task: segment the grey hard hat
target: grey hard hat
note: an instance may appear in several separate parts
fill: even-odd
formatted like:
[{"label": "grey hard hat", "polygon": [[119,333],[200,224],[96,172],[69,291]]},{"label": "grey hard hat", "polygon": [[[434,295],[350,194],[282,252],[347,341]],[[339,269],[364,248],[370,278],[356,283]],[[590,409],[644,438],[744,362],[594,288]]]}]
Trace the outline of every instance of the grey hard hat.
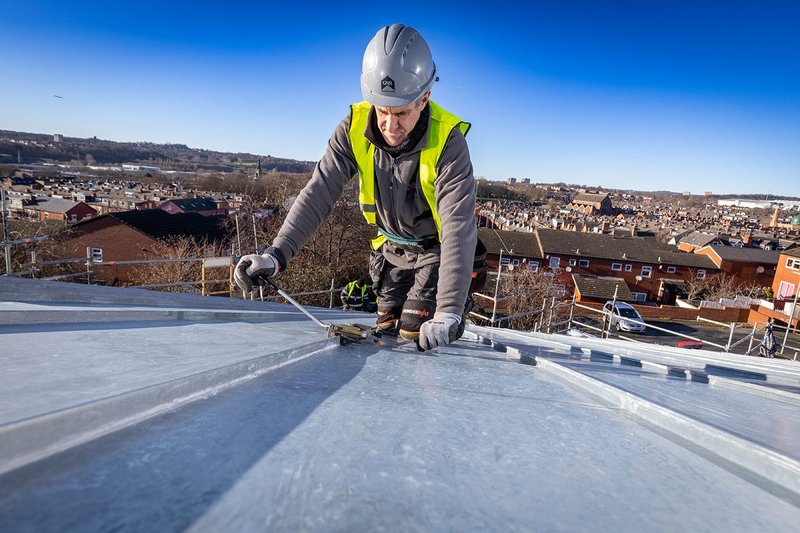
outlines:
[{"label": "grey hard hat", "polygon": [[436,79],[436,68],[429,48],[426,42],[418,32],[412,28],[401,24],[394,24],[380,29],[366,47],[362,63],[361,86],[364,99],[371,104],[383,107],[403,106],[415,101],[419,96],[429,89]]}]

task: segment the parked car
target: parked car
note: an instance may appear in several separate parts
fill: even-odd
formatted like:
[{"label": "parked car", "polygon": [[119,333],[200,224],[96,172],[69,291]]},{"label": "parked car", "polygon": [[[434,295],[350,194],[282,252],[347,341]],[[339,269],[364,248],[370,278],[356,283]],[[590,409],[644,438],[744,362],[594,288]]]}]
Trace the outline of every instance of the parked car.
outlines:
[{"label": "parked car", "polygon": [[637,332],[641,332],[645,330],[645,321],[633,306],[623,302],[619,302],[607,301],[603,308],[605,315],[604,320],[610,320],[611,327],[614,327],[618,331]]},{"label": "parked car", "polygon": [[703,349],[703,345],[700,341],[687,340],[682,340],[677,343],[678,347],[689,349]]}]

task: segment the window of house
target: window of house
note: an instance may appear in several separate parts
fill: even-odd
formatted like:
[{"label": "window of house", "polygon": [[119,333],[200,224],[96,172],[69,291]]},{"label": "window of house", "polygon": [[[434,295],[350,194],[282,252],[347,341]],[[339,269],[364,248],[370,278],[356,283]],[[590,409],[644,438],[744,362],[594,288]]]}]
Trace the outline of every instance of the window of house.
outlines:
[{"label": "window of house", "polygon": [[779,286],[778,295],[781,298],[786,299],[790,298],[794,296],[795,287],[792,283],[781,281]]},{"label": "window of house", "polygon": [[528,261],[528,266],[531,271],[537,272],[540,266],[539,261]]},{"label": "window of house", "polygon": [[800,270],[800,259],[794,258],[787,258],[786,264],[786,268],[793,270]]},{"label": "window of house", "polygon": [[620,263],[612,263],[611,267],[612,271],[622,271],[622,264]]},{"label": "window of house", "polygon": [[577,260],[573,258],[572,258],[570,259],[569,260],[569,266],[576,266],[577,264]]},{"label": "window of house", "polygon": [[549,264],[550,268],[559,268],[560,266],[560,258],[558,257],[551,257],[549,261]]},{"label": "window of house", "polygon": [[641,271],[641,276],[644,278],[650,278],[652,275],[652,266],[642,266]]},{"label": "window of house", "polygon": [[706,271],[707,270],[702,269],[698,270],[696,275],[697,279],[705,279],[706,275]]},{"label": "window of house", "polygon": [[93,262],[102,262],[103,260],[103,252],[102,248],[98,248],[90,247],[89,250],[89,254]]},{"label": "window of house", "polygon": [[647,293],[631,292],[634,302],[646,302]]},{"label": "window of house", "polygon": [[627,272],[632,272],[632,265],[630,264],[626,264],[624,268],[624,271]]},{"label": "window of house", "polygon": [[668,266],[666,270],[667,273],[675,273],[676,271],[676,267],[674,266]]},{"label": "window of house", "polygon": [[503,266],[508,266],[510,263],[510,259],[508,258],[502,258],[500,261],[500,265]]},{"label": "window of house", "polygon": [[589,267],[589,260],[579,260],[578,264],[579,264],[580,267],[587,268]]},{"label": "window of house", "polygon": [[516,267],[520,265],[520,260],[518,259],[512,259],[511,264]]}]

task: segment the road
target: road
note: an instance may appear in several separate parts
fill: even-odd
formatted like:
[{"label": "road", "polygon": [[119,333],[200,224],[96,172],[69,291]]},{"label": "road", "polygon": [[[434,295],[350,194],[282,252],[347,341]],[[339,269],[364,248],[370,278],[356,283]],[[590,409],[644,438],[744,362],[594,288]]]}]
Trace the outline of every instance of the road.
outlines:
[{"label": "road", "polygon": [[[695,321],[659,321],[649,320],[646,324],[673,332],[675,335],[650,327],[643,333],[621,332],[611,329],[610,338],[624,338],[637,341],[670,346],[675,346],[687,337],[693,337],[702,341],[705,349],[722,352],[729,341],[730,329]],[[746,354],[751,341],[745,340],[752,332],[752,326],[744,325],[735,327],[731,343],[735,345],[729,352],[741,354]],[[603,325],[599,320],[591,319],[587,317],[580,317],[580,321],[599,328]],[[763,334],[756,334],[751,355],[757,355],[758,345],[762,341]],[[782,334],[776,334],[776,340],[779,346],[783,339]],[[598,334],[591,330],[585,330],[588,334]],[[793,353],[788,349],[786,355],[791,357]],[[710,342],[721,346],[714,346]]]}]

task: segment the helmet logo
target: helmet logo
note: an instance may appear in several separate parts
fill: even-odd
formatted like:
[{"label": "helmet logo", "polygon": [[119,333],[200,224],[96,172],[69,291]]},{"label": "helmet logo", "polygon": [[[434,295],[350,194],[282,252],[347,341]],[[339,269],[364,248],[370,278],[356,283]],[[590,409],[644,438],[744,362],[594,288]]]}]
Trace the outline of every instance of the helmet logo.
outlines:
[{"label": "helmet logo", "polygon": [[395,92],[395,81],[391,77],[387,76],[381,80],[381,92]]}]

